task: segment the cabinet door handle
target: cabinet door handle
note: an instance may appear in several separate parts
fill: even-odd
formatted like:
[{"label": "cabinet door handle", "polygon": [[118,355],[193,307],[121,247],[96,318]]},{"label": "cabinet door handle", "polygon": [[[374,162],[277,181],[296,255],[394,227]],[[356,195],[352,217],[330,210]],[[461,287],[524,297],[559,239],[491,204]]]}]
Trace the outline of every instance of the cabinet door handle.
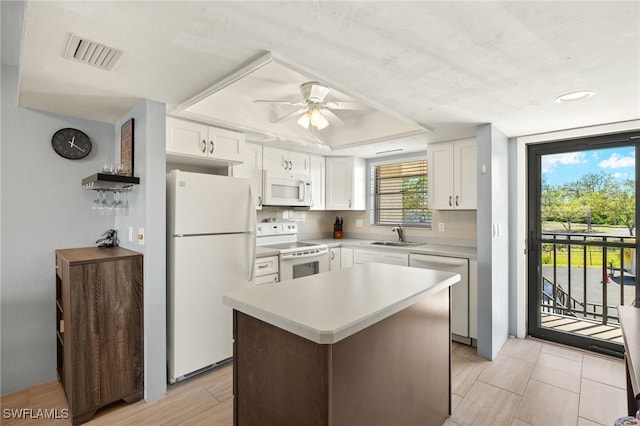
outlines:
[{"label": "cabinet door handle", "polygon": [[457,194],[455,200],[455,205],[458,206],[459,206],[459,197]]},{"label": "cabinet door handle", "polygon": [[331,260],[334,260],[335,258],[335,252],[333,251],[331,251]]},{"label": "cabinet door handle", "polygon": [[449,196],[449,200],[448,202],[450,207],[452,207],[452,196]]},{"label": "cabinet door handle", "polygon": [[260,195],[258,198],[258,206],[262,206],[262,198]]},{"label": "cabinet door handle", "polygon": [[351,208],[352,204],[352,200],[349,200],[349,202],[348,207]]},{"label": "cabinet door handle", "polygon": [[212,154],[213,153],[215,149],[215,145],[213,141],[210,141],[210,154]]},{"label": "cabinet door handle", "polygon": [[288,169],[289,171],[292,170],[292,161],[288,161]]},{"label": "cabinet door handle", "polygon": [[205,153],[206,153],[206,140],[202,140],[202,152]]}]

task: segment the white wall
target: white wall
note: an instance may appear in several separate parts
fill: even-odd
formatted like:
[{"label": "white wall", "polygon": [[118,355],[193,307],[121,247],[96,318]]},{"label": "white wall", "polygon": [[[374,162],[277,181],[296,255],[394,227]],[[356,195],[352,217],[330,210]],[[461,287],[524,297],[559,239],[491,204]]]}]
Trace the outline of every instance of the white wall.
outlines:
[{"label": "white wall", "polygon": [[[166,393],[166,220],[165,185],[166,179],[165,128],[166,106],[162,103],[146,100],[139,105],[116,124],[115,128],[120,129],[122,124],[130,118],[134,118],[134,175],[140,177],[141,183],[129,193],[130,212],[128,216],[117,217],[116,228],[120,237],[120,246],[144,253],[144,309],[145,397],[147,401],[160,397]],[[144,245],[139,245],[136,236],[140,228],[144,228]],[[130,226],[133,230],[133,241],[128,241]],[[116,130],[116,145],[119,147],[120,132]],[[120,161],[119,148],[116,151],[116,162]]]},{"label": "white wall", "polygon": [[[114,217],[92,216],[90,207],[96,193],[82,189],[81,180],[101,169],[103,163],[114,159],[114,125],[35,111],[17,107],[18,79],[18,67],[3,65],[1,73],[1,197],[1,272],[0,277],[1,337],[0,353],[1,363],[1,394],[30,387],[56,378],[55,295],[55,249],[62,248],[95,246],[95,242],[105,230],[114,226]],[[78,128],[89,135],[93,143],[92,153],[83,160],[67,160],[57,155],[51,148],[51,138],[54,132],[65,127]]]},{"label": "white wall", "polygon": [[508,337],[509,321],[509,287],[508,283],[509,273],[509,250],[508,175],[509,169],[508,138],[491,124],[478,126],[477,136],[478,148],[478,209],[477,213],[478,265],[478,355],[491,360],[495,358]]}]

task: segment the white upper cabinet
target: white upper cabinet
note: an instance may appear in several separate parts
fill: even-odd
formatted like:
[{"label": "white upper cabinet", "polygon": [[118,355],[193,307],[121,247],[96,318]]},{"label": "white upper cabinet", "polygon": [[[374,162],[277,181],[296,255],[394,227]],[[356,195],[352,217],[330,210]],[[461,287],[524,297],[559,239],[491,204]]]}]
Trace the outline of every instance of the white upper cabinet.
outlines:
[{"label": "white upper cabinet", "polygon": [[430,209],[439,210],[477,210],[477,147],[475,138],[456,141],[431,144],[427,147],[428,162],[428,199]]},{"label": "white upper cabinet", "polygon": [[262,145],[251,143],[246,143],[245,146],[244,159],[243,163],[232,167],[232,176],[253,179],[252,192],[255,202],[256,209],[262,209],[263,191],[263,149]]},{"label": "white upper cabinet", "polygon": [[354,157],[326,157],[326,210],[365,210],[366,206],[366,160]]},{"label": "white upper cabinet", "polygon": [[317,155],[310,155],[310,172],[312,184],[312,197],[313,203],[310,209],[313,210],[325,210],[325,158]]},{"label": "white upper cabinet", "polygon": [[197,159],[205,159],[222,164],[238,164],[243,162],[245,138],[244,134],[199,123],[167,117],[166,151],[169,156],[185,156]]},{"label": "white upper cabinet", "polygon": [[307,153],[289,151],[282,149],[269,147],[265,146],[263,149],[263,161],[264,169],[272,171],[276,171],[289,172],[293,174],[310,175],[310,155]]}]

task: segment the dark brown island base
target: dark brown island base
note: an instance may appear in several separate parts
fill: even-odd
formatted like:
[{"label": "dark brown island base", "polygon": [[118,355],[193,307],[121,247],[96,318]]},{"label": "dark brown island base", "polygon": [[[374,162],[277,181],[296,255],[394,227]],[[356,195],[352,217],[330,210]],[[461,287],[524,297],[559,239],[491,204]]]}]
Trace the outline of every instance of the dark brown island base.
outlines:
[{"label": "dark brown island base", "polygon": [[449,288],[461,279],[458,274],[383,264],[371,263],[302,278],[273,285],[241,290],[225,295],[225,303],[234,309],[234,425],[306,425],[369,425],[441,425],[451,413],[451,348],[449,308]]}]

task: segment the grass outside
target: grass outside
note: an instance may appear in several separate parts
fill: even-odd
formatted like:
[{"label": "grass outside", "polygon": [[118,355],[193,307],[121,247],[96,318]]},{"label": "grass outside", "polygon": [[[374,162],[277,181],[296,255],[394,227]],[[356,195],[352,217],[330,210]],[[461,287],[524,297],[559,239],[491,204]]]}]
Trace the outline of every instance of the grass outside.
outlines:
[{"label": "grass outside", "polygon": [[[588,266],[603,266],[603,249],[600,247],[587,247],[586,254],[583,247],[572,246],[571,251],[571,263],[569,266],[569,251],[567,246],[556,246],[555,261],[554,261],[553,244],[544,244],[542,252],[542,263],[546,266],[554,265],[559,266],[568,266],[577,267]],[[608,249],[606,259],[606,265],[609,266],[613,265],[614,268],[620,268],[620,249]],[[629,255],[625,261],[625,268],[630,264]]]},{"label": "grass outside", "polygon": [[[614,268],[620,268],[621,262],[621,258],[624,257],[624,267],[627,268],[632,262],[633,251],[630,249],[608,248],[605,260],[603,247],[592,246],[566,245],[556,244],[554,253],[554,244],[543,244],[542,249],[542,261],[543,265],[548,266],[552,265],[577,267],[588,266],[601,267],[603,263]],[[583,235],[586,234],[594,234],[594,238],[607,235],[614,237],[627,237],[624,242],[635,242],[635,237],[628,238],[628,231],[626,227],[620,226],[593,225],[591,229],[587,230],[587,224],[572,224],[570,235],[574,233]],[[543,232],[556,232],[567,233],[566,225],[558,222],[543,222]]]}]

